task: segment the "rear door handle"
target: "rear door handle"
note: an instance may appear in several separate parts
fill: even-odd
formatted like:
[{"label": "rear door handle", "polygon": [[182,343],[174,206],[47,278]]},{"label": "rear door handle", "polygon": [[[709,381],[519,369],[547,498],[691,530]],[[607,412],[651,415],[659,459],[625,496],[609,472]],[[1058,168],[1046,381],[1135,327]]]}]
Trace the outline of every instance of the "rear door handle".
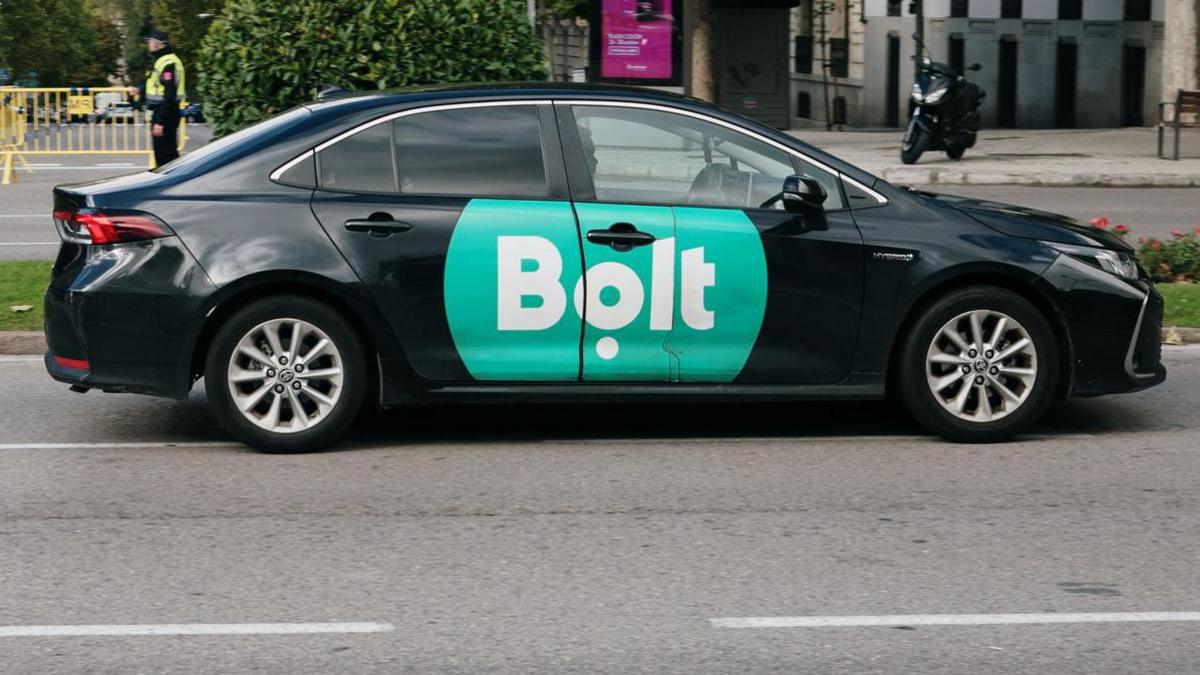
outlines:
[{"label": "rear door handle", "polygon": [[631,250],[635,247],[651,244],[655,241],[655,237],[648,233],[638,231],[633,224],[624,222],[613,223],[609,228],[592,230],[588,231],[586,236],[588,241],[595,244],[610,246],[614,251],[623,252]]},{"label": "rear door handle", "polygon": [[406,232],[412,229],[411,223],[389,220],[359,219],[352,219],[345,222],[345,227],[348,231],[357,232],[364,232],[376,236],[387,236],[396,233]]}]

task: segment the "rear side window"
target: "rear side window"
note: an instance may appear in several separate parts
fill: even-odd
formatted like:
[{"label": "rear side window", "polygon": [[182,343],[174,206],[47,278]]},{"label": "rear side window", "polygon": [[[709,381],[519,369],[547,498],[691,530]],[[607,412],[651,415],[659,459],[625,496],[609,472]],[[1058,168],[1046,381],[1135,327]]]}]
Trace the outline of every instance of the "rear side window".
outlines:
[{"label": "rear side window", "polygon": [[318,167],[321,187],[337,190],[356,192],[395,193],[396,181],[391,153],[391,127],[387,124],[378,124],[352,135],[321,151],[318,155]]},{"label": "rear side window", "polygon": [[394,143],[400,193],[405,194],[425,194],[510,197],[544,197],[548,194],[537,107],[530,105],[442,110],[401,117],[394,121]]},{"label": "rear side window", "polygon": [[446,195],[476,197],[519,197],[542,198],[548,195],[538,110],[534,105],[514,105],[439,110],[402,116],[389,123],[377,124],[340,141],[317,154],[321,187],[340,191],[425,195]]}]

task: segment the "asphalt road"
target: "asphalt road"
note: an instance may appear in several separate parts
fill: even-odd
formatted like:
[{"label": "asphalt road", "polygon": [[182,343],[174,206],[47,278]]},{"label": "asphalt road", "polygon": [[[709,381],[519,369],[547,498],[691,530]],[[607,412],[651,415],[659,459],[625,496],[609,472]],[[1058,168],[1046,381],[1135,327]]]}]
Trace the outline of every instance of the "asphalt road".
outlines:
[{"label": "asphalt road", "polygon": [[[1197,612],[1200,600],[1200,348],[1167,349],[1168,382],[1134,395],[1058,404],[1034,434],[1018,442],[983,446],[952,445],[923,436],[886,404],[617,407],[518,406],[401,411],[366,418],[348,443],[331,453],[264,457],[227,441],[204,408],[202,391],[183,403],[100,393],[70,394],[29,358],[0,358],[0,673],[653,673],[1175,674],[1200,672],[1200,622],[1141,621],[1141,612]],[[1094,622],[1097,611],[1133,622],[1048,624],[920,625],[921,616],[878,627],[728,628],[713,618],[1014,614]],[[244,631],[250,634],[100,636],[148,624],[188,624],[176,630]],[[299,623],[307,630],[379,630],[289,636]],[[89,633],[70,637],[45,636],[56,629]]]}]

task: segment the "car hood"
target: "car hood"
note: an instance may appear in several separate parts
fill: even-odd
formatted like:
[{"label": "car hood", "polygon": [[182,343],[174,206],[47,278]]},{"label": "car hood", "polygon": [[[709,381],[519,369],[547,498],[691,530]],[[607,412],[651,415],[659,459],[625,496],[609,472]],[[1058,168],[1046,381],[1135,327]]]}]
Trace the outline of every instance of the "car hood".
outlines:
[{"label": "car hood", "polygon": [[1110,232],[1083,224],[1067,216],[999,202],[920,191],[920,195],[961,211],[987,226],[1009,236],[1059,243],[1098,247],[1131,252],[1132,247],[1122,238]]}]

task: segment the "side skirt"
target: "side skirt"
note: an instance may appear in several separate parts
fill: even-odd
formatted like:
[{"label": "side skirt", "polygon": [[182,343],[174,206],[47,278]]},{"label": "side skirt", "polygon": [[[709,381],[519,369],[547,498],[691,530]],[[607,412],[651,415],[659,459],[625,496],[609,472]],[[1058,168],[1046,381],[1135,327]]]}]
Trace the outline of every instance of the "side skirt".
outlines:
[{"label": "side skirt", "polygon": [[860,378],[856,381],[822,385],[664,384],[660,383],[630,384],[600,384],[578,383],[546,384],[512,383],[468,383],[439,385],[429,388],[423,398],[429,402],[449,403],[454,402],[565,402],[569,401],[622,402],[738,401],[831,401],[876,400],[884,398],[884,383],[881,377]]}]

